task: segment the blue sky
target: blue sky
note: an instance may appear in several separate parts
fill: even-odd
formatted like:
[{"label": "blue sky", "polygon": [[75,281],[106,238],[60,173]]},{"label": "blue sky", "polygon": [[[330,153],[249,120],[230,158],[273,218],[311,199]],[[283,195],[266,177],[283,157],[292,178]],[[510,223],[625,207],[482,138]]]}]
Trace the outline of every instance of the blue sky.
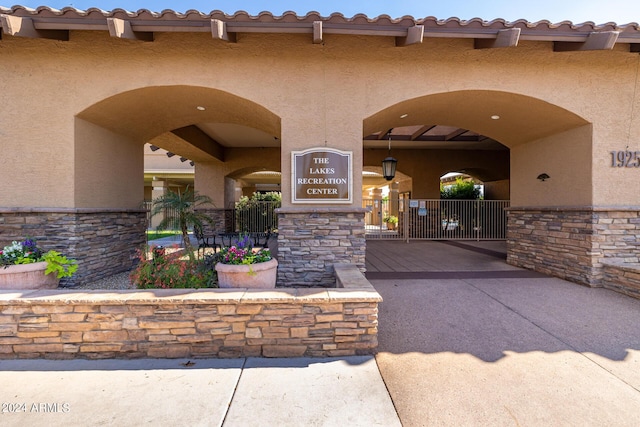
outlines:
[{"label": "blue sky", "polygon": [[[44,5],[60,9],[66,6],[72,6],[79,9],[97,7],[108,11],[117,8],[129,10],[147,9],[158,12],[168,8],[181,12],[192,9],[207,13],[213,10],[220,10],[229,14],[239,10],[244,10],[254,15],[262,11],[269,11],[279,16],[285,11],[291,10],[303,15],[310,11],[317,11],[325,17],[336,11],[350,17],[358,13],[363,13],[370,17],[386,14],[394,18],[410,15],[416,18],[431,16],[441,19],[452,17],[467,19],[477,17],[487,20],[501,18],[511,21],[523,19],[533,22],[545,19],[555,23],[566,20],[576,23],[592,21],[598,24],[609,22],[624,24],[640,21],[640,0],[437,0],[369,0],[365,1],[333,0],[296,1],[288,0],[255,1],[243,0],[200,0],[178,1],[156,0],[110,0],[30,1],[22,0],[19,4],[33,8]],[[13,4],[0,0],[0,6],[9,7]]]}]

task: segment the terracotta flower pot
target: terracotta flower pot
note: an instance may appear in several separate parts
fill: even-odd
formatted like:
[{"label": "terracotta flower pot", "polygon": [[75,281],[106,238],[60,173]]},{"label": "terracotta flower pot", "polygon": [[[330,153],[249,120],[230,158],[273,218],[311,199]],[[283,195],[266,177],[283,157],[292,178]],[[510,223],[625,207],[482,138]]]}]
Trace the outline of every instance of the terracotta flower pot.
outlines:
[{"label": "terracotta flower pot", "polygon": [[276,259],[272,259],[266,262],[247,265],[234,265],[217,263],[215,268],[218,276],[218,283],[220,288],[263,288],[261,289],[275,288],[277,268],[278,263]]},{"label": "terracotta flower pot", "polygon": [[5,267],[0,267],[0,289],[15,289],[19,290],[30,289],[54,289],[58,287],[59,281],[54,272],[45,276],[45,272],[48,263],[43,261],[29,264],[12,265]]}]

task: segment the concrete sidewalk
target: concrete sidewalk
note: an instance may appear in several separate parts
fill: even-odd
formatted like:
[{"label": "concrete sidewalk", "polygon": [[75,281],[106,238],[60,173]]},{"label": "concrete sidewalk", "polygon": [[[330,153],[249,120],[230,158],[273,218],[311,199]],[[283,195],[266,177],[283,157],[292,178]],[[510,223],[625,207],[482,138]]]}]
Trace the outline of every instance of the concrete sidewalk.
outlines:
[{"label": "concrete sidewalk", "polygon": [[399,420],[372,356],[335,359],[256,359],[130,360],[70,361],[28,360],[0,361],[0,426],[95,426],[102,425],[135,426],[145,425],[176,426],[400,426]]}]

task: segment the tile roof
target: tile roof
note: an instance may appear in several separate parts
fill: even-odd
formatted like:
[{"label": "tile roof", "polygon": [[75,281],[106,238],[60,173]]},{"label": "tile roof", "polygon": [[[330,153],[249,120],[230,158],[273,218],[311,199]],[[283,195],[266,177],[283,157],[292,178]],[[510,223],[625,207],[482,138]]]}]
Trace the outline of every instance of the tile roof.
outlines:
[{"label": "tile roof", "polygon": [[195,10],[189,10],[183,13],[168,9],[158,12],[143,9],[133,12],[118,8],[110,11],[106,11],[96,8],[81,10],[71,7],[66,7],[59,10],[46,6],[41,6],[35,9],[17,5],[10,8],[0,7],[0,14],[31,18],[34,22],[46,24],[55,21],[60,29],[71,29],[80,22],[86,25],[97,25],[107,18],[117,18],[129,21],[134,25],[149,25],[145,31],[161,31],[158,25],[165,27],[182,27],[171,31],[190,31],[188,28],[203,27],[215,19],[229,25],[231,31],[275,32],[313,32],[312,26],[314,22],[320,21],[328,32],[342,33],[398,36],[409,27],[424,26],[424,37],[475,37],[490,34],[507,29],[519,29],[521,33],[520,39],[525,40],[575,41],[576,37],[584,37],[593,32],[607,32],[614,31],[619,33],[618,42],[629,43],[640,43],[640,24],[634,23],[620,25],[612,22],[596,25],[593,21],[576,24],[569,21],[555,23],[545,20],[531,22],[524,20],[508,21],[501,19],[486,21],[479,18],[464,20],[454,17],[442,20],[434,17],[416,18],[409,16],[395,18],[385,15],[370,18],[363,14],[346,17],[340,13],[333,13],[329,16],[322,16],[317,12],[310,12],[303,16],[290,11],[278,16],[266,11],[253,16],[243,10],[230,15],[218,10],[205,13]]}]

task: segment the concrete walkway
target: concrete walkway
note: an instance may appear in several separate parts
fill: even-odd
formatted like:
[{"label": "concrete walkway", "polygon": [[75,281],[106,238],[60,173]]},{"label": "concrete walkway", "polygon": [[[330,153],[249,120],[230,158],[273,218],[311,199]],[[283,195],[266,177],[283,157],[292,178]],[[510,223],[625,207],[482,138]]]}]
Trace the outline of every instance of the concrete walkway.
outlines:
[{"label": "concrete walkway", "polygon": [[[636,426],[640,425],[640,301],[603,289],[593,289],[541,275],[521,278],[504,278],[485,267],[495,263],[496,253],[482,255],[478,250],[435,242],[424,242],[421,251],[436,253],[439,260],[436,271],[463,270],[464,278],[438,279],[370,280],[385,300],[380,306],[379,351],[376,361],[404,426]],[[412,248],[392,247],[394,253]],[[479,263],[475,266],[467,264],[470,257]],[[500,266],[502,271],[512,268]]]},{"label": "concrete walkway", "polygon": [[[378,356],[331,359],[140,360],[68,361],[0,361],[0,426],[170,425],[175,426],[363,426],[421,426],[640,426],[640,301],[603,289],[592,289],[507,266],[501,259],[505,247],[499,243],[447,244],[436,242],[369,242],[367,251],[387,263],[384,253],[399,260],[385,267],[370,257],[370,280],[385,299],[380,308]],[[404,255],[406,266],[394,272]]]},{"label": "concrete walkway", "polygon": [[70,361],[27,360],[0,361],[0,426],[142,426],[291,426],[401,426],[373,357],[368,356],[337,359],[255,359],[134,360]]}]

